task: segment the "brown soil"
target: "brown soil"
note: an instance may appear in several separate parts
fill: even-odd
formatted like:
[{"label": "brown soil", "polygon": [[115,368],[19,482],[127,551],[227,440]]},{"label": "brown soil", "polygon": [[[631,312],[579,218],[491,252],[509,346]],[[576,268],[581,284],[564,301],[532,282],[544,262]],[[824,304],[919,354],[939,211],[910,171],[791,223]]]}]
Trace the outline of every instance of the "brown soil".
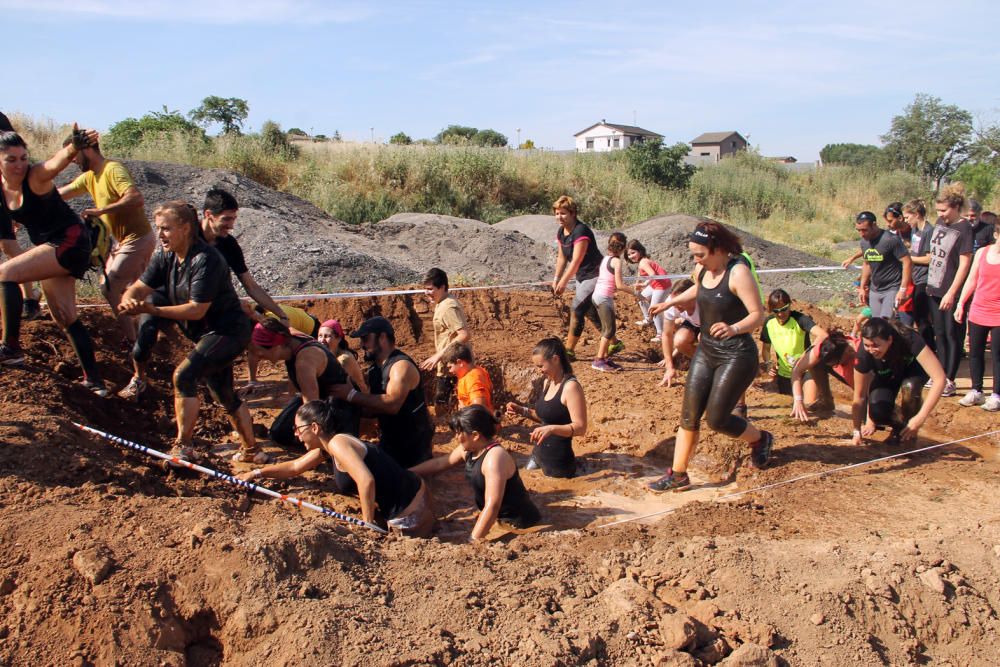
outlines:
[{"label": "brown soil", "polygon": [[[221,482],[162,470],[150,459],[80,433],[69,424],[74,419],[157,448],[167,447],[173,432],[169,380],[173,363],[189,346],[173,338],[153,363],[153,390],[141,405],[98,399],[74,385],[69,346],[51,322],[25,323],[28,367],[0,371],[0,500],[3,504],[0,561],[0,664],[150,665],[323,664],[694,665],[698,664],[995,665],[1000,624],[1000,522],[996,492],[1000,474],[995,436],[717,502],[721,495],[897,452],[878,443],[862,449],[849,445],[846,393],[838,394],[838,415],[808,426],[790,421],[788,400],[757,386],[750,393],[751,416],[778,436],[775,461],[766,471],[755,471],[745,463],[746,448],[706,431],[692,471],[697,489],[660,497],[644,490],[644,483],[669,463],[683,388],[661,389],[649,332],[628,325],[637,315],[627,296],[620,302],[626,373],[599,374],[585,361],[597,340],[584,340],[576,369],[587,394],[591,427],[575,444],[583,474],[569,481],[521,471],[543,514],[545,525],[517,533],[498,526],[486,545],[465,544],[474,520],[471,497],[458,470],[432,480],[441,526],[431,541],[380,537],[277,502],[247,498]],[[478,292],[459,296],[469,314],[477,353],[496,381],[498,400],[527,399],[538,383],[528,357],[534,341],[563,330],[567,305],[541,293]],[[421,359],[431,353],[429,306],[413,299],[385,297],[305,304],[319,317],[337,316],[349,326],[374,313],[384,314],[396,323],[402,349]],[[946,398],[920,439],[922,446],[996,429],[996,417]],[[86,311],[107,376],[121,387],[129,376],[115,327],[103,310]],[[357,500],[332,494],[327,469],[270,487],[357,515]],[[215,407],[204,409],[197,437],[216,454],[233,451],[227,420]],[[517,420],[504,426],[505,441],[523,465],[528,450],[526,425]],[[255,420],[265,425],[281,403],[274,396],[254,399]],[[602,529],[610,521],[673,509],[659,518]],[[449,451],[449,435],[439,427],[435,450]],[[275,368],[263,369],[277,392],[283,381]],[[227,457],[209,457],[210,466],[229,471]],[[831,317],[803,306],[827,324]]]}]

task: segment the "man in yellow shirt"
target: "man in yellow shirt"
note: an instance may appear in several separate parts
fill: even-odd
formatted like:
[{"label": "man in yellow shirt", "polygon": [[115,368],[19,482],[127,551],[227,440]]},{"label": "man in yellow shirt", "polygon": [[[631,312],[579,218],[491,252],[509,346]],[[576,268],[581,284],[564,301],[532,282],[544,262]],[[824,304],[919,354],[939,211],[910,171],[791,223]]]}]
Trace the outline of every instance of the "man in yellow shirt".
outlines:
[{"label": "man in yellow shirt", "polygon": [[106,261],[102,278],[102,292],[116,315],[119,324],[130,344],[136,340],[136,322],[134,317],[118,313],[118,307],[125,290],[142,275],[156,246],[156,237],[146,217],[143,197],[126,168],[119,162],[105,159],[97,143],[78,152],[74,160],[82,172],[73,182],[58,189],[64,201],[87,194],[94,200],[94,207],[85,209],[81,215],[101,218],[108,226],[115,243]]},{"label": "man in yellow shirt", "polygon": [[447,348],[453,343],[469,343],[470,336],[464,311],[460,303],[450,295],[447,275],[441,268],[432,268],[426,274],[424,280],[424,291],[429,301],[435,305],[433,318],[434,338],[436,353],[424,361],[419,367],[423,370],[436,369],[436,385],[434,401],[435,415],[440,411],[444,412],[450,402],[456,379],[447,373],[442,358]]}]

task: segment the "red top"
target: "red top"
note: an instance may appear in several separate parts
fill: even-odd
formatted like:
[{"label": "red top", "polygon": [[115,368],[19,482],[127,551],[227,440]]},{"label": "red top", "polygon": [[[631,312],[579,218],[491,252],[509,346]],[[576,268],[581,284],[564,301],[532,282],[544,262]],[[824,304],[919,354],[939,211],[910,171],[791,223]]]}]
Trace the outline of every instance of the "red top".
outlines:
[{"label": "red top", "polygon": [[[647,258],[650,266],[653,270],[653,273],[646,273],[640,264],[638,272],[639,276],[652,275],[667,275],[668,272],[662,267],[651,259]],[[667,278],[665,279],[654,280],[650,281],[650,287],[655,290],[666,290],[670,288],[671,284],[671,280]]]},{"label": "red top", "polygon": [[981,254],[979,260],[977,280],[971,306],[969,310],[969,320],[980,326],[993,327],[1000,326],[1000,264],[992,264],[987,260],[991,245],[980,249]]}]

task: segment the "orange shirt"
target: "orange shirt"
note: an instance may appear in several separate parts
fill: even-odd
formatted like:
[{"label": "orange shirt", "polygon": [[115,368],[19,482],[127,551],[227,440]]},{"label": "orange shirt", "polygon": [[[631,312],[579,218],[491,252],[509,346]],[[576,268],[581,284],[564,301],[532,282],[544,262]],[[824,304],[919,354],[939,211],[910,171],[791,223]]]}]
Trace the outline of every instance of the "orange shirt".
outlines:
[{"label": "orange shirt", "polygon": [[484,399],[483,404],[493,414],[494,408],[492,401],[492,394],[493,388],[491,380],[486,370],[479,366],[474,366],[457,382],[457,395],[459,407],[466,407],[473,404],[473,398],[479,398]]}]

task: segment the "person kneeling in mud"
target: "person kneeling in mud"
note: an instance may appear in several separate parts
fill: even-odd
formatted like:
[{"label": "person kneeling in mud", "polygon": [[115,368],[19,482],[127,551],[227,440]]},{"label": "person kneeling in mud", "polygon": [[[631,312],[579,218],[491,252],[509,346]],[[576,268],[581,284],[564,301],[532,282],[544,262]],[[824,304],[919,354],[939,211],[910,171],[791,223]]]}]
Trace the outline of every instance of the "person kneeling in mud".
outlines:
[{"label": "person kneeling in mud", "polygon": [[335,483],[339,491],[356,487],[361,504],[362,518],[368,523],[376,523],[378,512],[389,527],[409,537],[430,537],[435,524],[431,497],[426,484],[414,473],[401,467],[380,447],[363,441],[345,432],[347,425],[341,422],[341,414],[329,403],[322,401],[311,401],[300,407],[295,416],[294,432],[306,447],[306,453],[292,461],[262,467],[238,476],[244,481],[255,481],[262,478],[275,479],[291,479],[320,466],[328,456],[333,462]]},{"label": "person kneeling in mud", "polygon": [[331,400],[335,408],[341,411],[341,421],[347,432],[355,436],[359,434],[360,410],[345,401],[331,399],[331,387],[349,381],[345,370],[326,346],[307,336],[292,333],[286,325],[274,318],[266,318],[254,326],[249,351],[255,358],[273,362],[285,362],[290,388],[296,395],[274,420],[269,432],[272,442],[287,449],[295,448],[300,444],[294,429],[294,418],[299,408],[305,403],[315,400]]},{"label": "person kneeling in mud", "polygon": [[693,358],[700,333],[700,317],[695,300],[679,301],[675,299],[694,286],[694,281],[685,278],[678,281],[672,288],[670,297],[649,309],[651,313],[663,319],[663,332],[661,336],[661,344],[663,359],[657,364],[665,369],[659,386],[671,387],[676,377],[678,361]]},{"label": "person kneeling in mud", "polygon": [[517,528],[526,528],[539,523],[540,514],[524,486],[513,458],[497,439],[497,418],[482,405],[470,405],[459,410],[450,417],[449,424],[459,443],[450,453],[424,462],[409,470],[423,477],[433,476],[464,461],[466,479],[472,488],[476,505],[481,512],[471,533],[471,541],[484,539],[498,519]]},{"label": "person kneeling in mud", "polygon": [[[797,388],[793,387],[793,367],[812,345],[820,345],[829,334],[807,315],[792,309],[791,296],[784,290],[778,289],[769,294],[767,306],[771,314],[765,320],[760,333],[762,370],[766,377],[775,381],[779,394],[792,396],[794,403],[808,405],[810,411],[817,412],[829,411],[834,408],[828,378],[823,365],[815,365],[803,375]],[[772,349],[776,359],[776,366],[771,359]]]},{"label": "person kneeling in mud", "polygon": [[[891,426],[891,432],[888,444],[914,439],[941,397],[947,378],[942,364],[917,332],[908,328],[901,331],[884,318],[873,317],[862,328],[862,349],[858,351],[854,371],[854,399],[852,404],[853,432],[853,443],[858,446],[881,425]],[[926,400],[922,400],[922,389],[929,376],[932,382]],[[895,402],[898,395],[901,399],[900,409],[897,414]]]},{"label": "person kneeling in mud", "polygon": [[[797,361],[792,369],[791,382],[793,396],[804,396],[804,383],[810,372],[813,378],[826,375],[825,392],[817,384],[817,403],[807,405],[804,401],[794,400],[791,415],[802,422],[809,422],[809,411],[823,413],[834,409],[834,401],[829,385],[829,375],[847,385],[853,392],[854,386],[854,369],[857,352],[862,339],[847,335],[837,330],[832,330],[822,341],[809,347]],[[814,370],[820,368],[819,374]]]}]

